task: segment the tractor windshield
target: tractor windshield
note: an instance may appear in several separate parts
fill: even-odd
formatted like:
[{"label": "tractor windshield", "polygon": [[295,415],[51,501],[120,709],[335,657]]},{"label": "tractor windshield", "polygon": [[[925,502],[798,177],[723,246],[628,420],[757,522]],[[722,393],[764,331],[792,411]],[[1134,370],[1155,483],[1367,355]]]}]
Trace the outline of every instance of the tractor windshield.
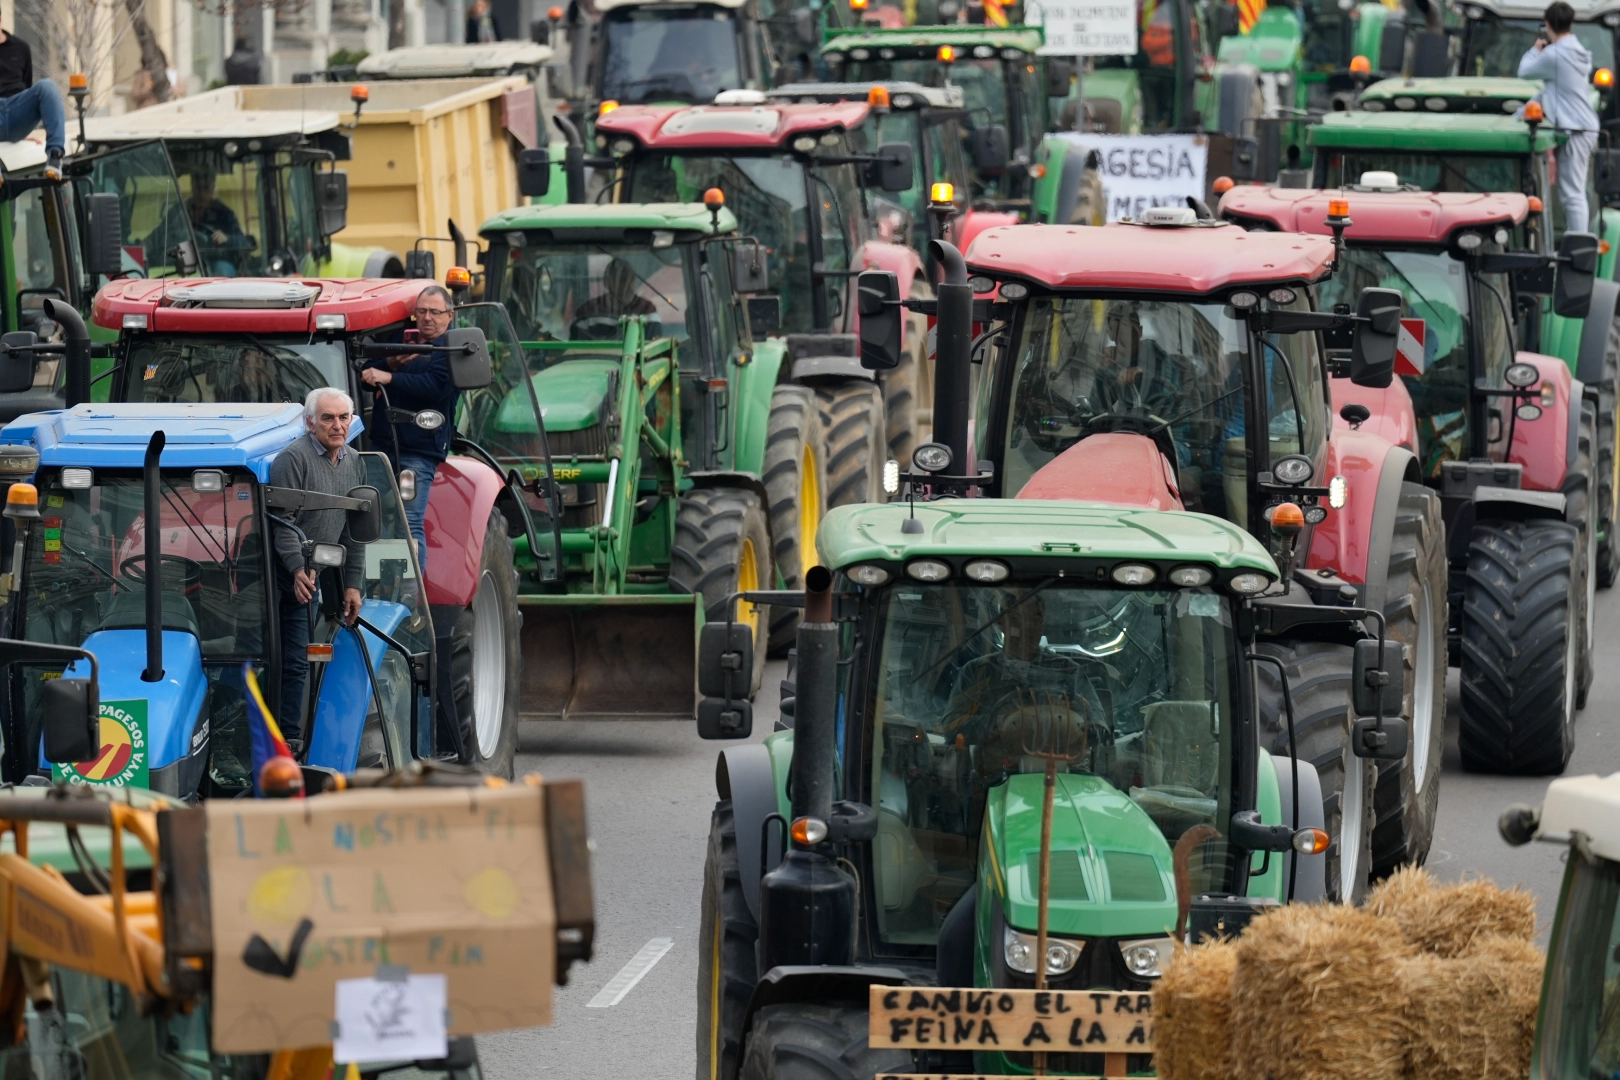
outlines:
[{"label": "tractor windshield", "polygon": [[[981,417],[989,410],[991,383],[1009,379],[1002,495],[1014,496],[1037,470],[1088,435],[1108,431],[1138,432],[1155,438],[1172,451],[1186,508],[1224,517],[1246,527],[1249,441],[1255,428],[1247,421],[1252,340],[1247,325],[1219,303],[1077,298],[1040,298],[1029,302],[1021,320],[1022,331],[1007,374],[981,383]],[[1259,358],[1264,372],[1267,442],[1271,456],[1314,451],[1326,434],[1322,362],[1314,334],[1267,336]],[[1309,309],[1302,295],[1284,306],[1292,311]],[[981,440],[990,426],[980,421]]]},{"label": "tractor windshield", "polygon": [[631,315],[647,316],[649,336],[669,336],[683,342],[687,339],[686,319],[685,246],[652,247],[650,239],[639,245],[570,244],[536,243],[511,248],[499,285],[499,298],[509,312],[520,339],[527,341],[615,341],[620,338],[619,319]]},{"label": "tractor windshield", "polygon": [[1370,171],[1392,171],[1403,184],[1411,184],[1425,191],[1494,193],[1522,191],[1530,158],[1526,155],[1450,154],[1408,153],[1379,150],[1325,152],[1325,172],[1320,174],[1323,188],[1357,183],[1363,174]]},{"label": "tractor windshield", "polygon": [[[1230,815],[1237,652],[1228,601],[1208,589],[1145,590],[1018,584],[971,587],[907,582],[890,587],[879,601],[880,666],[871,705],[872,757],[870,803],[879,809],[879,835],[872,847],[881,938],[893,944],[931,945],[953,903],[975,879],[987,797],[1016,774],[1044,772],[1043,752],[1060,752],[1059,771],[1090,780],[1065,782],[1068,821],[1081,814],[1079,802],[1093,793],[1108,803],[1120,826],[1112,833],[1118,843],[1135,824],[1138,850],[1171,843],[1198,823],[1223,827]],[[1198,860],[1195,889],[1222,888],[1227,872],[1225,859]],[[1025,873],[1025,855],[1004,852],[1009,873]]]},{"label": "tractor windshield", "polygon": [[[1395,289],[1404,297],[1403,316],[1423,320],[1423,356],[1401,356],[1396,366],[1411,395],[1418,422],[1424,476],[1438,477],[1443,460],[1466,460],[1471,454],[1468,417],[1472,371],[1469,355],[1469,330],[1473,331],[1484,366],[1483,376],[1489,385],[1499,385],[1514,352],[1509,285],[1504,274],[1476,275],[1472,299],[1467,265],[1442,250],[1400,250],[1351,246],[1345,253],[1339,271],[1320,287],[1323,306],[1354,303],[1364,287]],[[1493,242],[1487,249],[1500,250]]]},{"label": "tractor windshield", "polygon": [[146,336],[134,339],[128,347],[122,401],[157,403],[227,402],[234,403],[260,403],[303,402],[308,392],[323,385],[347,389],[345,346],[339,341],[310,341],[308,336],[280,337],[241,334],[233,335]]},{"label": "tractor windshield", "polygon": [[[1521,57],[1534,47],[1537,37],[1543,30],[1540,19],[1502,19],[1487,13],[1483,18],[1467,20],[1461,74],[1476,76],[1517,77]],[[1613,30],[1597,23],[1576,21],[1572,27],[1577,39],[1591,54],[1593,69],[1606,68],[1613,70],[1615,55]]]},{"label": "tractor windshield", "polygon": [[629,6],[606,17],[603,30],[601,98],[631,104],[677,101],[692,103],[710,103],[721,90],[743,88],[738,36],[731,13],[707,5],[682,8]]},{"label": "tractor windshield", "polygon": [[1539,1077],[1575,1080],[1620,1075],[1620,862],[1569,852],[1570,866],[1559,911],[1556,940],[1552,942],[1538,1044]]},{"label": "tractor windshield", "polygon": [[196,239],[203,274],[218,277],[313,275],[322,240],[317,231],[314,189],[310,166],[295,163],[287,152],[228,156],[223,149],[175,150],[174,155],[183,197],[164,220],[167,233],[178,234],[188,218]]}]

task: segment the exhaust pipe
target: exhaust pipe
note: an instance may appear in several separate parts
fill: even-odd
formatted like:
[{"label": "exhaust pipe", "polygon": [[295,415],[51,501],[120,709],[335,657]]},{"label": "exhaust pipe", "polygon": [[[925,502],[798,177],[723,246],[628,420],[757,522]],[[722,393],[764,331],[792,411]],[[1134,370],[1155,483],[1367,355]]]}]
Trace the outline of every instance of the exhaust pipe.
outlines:
[{"label": "exhaust pipe", "polygon": [[64,374],[65,378],[64,395],[66,408],[72,408],[90,399],[90,382],[91,341],[82,317],[75,308],[61,300],[46,299],[41,307],[45,316],[63,327],[65,340]]},{"label": "exhaust pipe", "polygon": [[153,433],[146,451],[143,467],[145,531],[145,613],[147,652],[147,666],[141,677],[144,682],[155,683],[163,679],[161,544],[161,483],[159,460],[166,441],[165,433],[159,429]]},{"label": "exhaust pipe", "polygon": [[565,116],[557,115],[552,119],[565,138],[566,144],[564,166],[567,189],[567,201],[571,204],[580,204],[586,202],[585,147],[578,128]]},{"label": "exhaust pipe", "polygon": [[948,241],[937,240],[930,242],[930,255],[943,271],[943,280],[937,288],[937,336],[934,384],[933,441],[947,446],[952,453],[953,471],[960,475],[973,475],[976,471],[968,439],[973,293],[969,285],[964,258],[959,250]]}]

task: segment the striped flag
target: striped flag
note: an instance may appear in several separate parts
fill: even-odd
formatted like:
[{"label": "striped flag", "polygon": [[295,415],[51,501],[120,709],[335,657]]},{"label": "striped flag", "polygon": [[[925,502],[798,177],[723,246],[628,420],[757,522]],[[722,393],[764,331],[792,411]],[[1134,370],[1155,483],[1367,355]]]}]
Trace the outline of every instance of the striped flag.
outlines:
[{"label": "striped flag", "polygon": [[983,7],[987,22],[999,27],[1009,27],[1009,20],[1002,0],[983,0]]},{"label": "striped flag", "polygon": [[1257,22],[1261,14],[1267,8],[1267,0],[1237,0],[1237,5],[1239,9],[1239,26],[1242,33],[1248,33]]},{"label": "striped flag", "polygon": [[[264,765],[273,758],[280,757],[295,760],[291,751],[264,700],[251,663],[243,662],[243,676],[252,754],[252,776],[255,795],[261,796],[259,780]],[[301,790],[298,797],[303,797]]]}]

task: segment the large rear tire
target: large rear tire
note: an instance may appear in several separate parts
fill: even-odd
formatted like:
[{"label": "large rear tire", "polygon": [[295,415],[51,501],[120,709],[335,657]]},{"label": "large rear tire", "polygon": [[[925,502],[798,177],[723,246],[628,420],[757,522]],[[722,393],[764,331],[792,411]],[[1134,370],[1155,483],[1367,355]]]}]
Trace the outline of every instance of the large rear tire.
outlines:
[{"label": "large rear tire", "polygon": [[[889,457],[908,467],[915,448],[931,436],[933,417],[933,373],[928,349],[926,316],[907,311],[904,326],[905,352],[900,365],[883,374],[883,392],[886,414],[886,439]],[[924,280],[918,278],[913,281],[909,293],[910,299],[930,299],[933,291]]]},{"label": "large rear tire", "polygon": [[1469,546],[1461,627],[1459,747],[1463,767],[1471,771],[1526,775],[1548,775],[1562,772],[1573,750],[1580,629],[1577,619],[1579,571],[1576,561],[1580,538],[1577,527],[1565,521],[1543,519],[1519,522],[1480,522],[1475,525]]},{"label": "large rear tire", "polygon": [[[1326,829],[1332,841],[1327,853],[1327,892],[1331,902],[1359,903],[1369,890],[1375,777],[1371,762],[1354,756],[1350,748],[1350,694],[1353,653],[1349,646],[1303,641],[1290,646],[1273,642],[1257,645],[1256,652],[1276,657],[1285,666],[1295,719],[1295,737],[1298,759],[1314,766],[1320,780]],[[1272,754],[1289,755],[1290,751],[1284,700],[1275,665],[1264,662],[1254,664],[1259,705],[1261,742]]]},{"label": "large rear tire", "polygon": [[[763,466],[763,481],[767,493],[774,566],[784,589],[802,589],[804,572],[816,562],[815,534],[826,505],[825,443],[815,391],[806,386],[787,384],[775,387],[772,396]],[[770,609],[769,645],[772,655],[782,653],[794,642],[801,612],[799,608],[782,607]],[[759,586],[769,589],[774,583]]]},{"label": "large rear tire", "polygon": [[1379,764],[1375,801],[1376,821],[1372,838],[1372,871],[1378,879],[1405,865],[1423,865],[1430,847],[1439,796],[1444,727],[1447,662],[1447,603],[1448,573],[1445,533],[1439,497],[1424,485],[1403,482],[1390,554],[1384,611],[1388,637],[1408,647],[1402,715],[1409,723],[1408,755],[1400,761]]},{"label": "large rear tire", "polygon": [[877,1075],[916,1072],[910,1051],[868,1047],[869,1014],[866,1008],[843,1005],[820,1005],[797,1003],[763,1008],[755,1016],[747,1043],[741,1075],[742,1080],[870,1080]]},{"label": "large rear tire", "polygon": [[1576,624],[1581,630],[1577,662],[1576,709],[1584,709],[1595,674],[1593,660],[1595,625],[1595,607],[1598,567],[1598,522],[1594,514],[1593,496],[1597,486],[1592,450],[1597,423],[1594,405],[1584,402],[1580,405],[1576,460],[1567,463],[1565,480],[1562,489],[1566,499],[1565,520],[1576,527],[1579,533],[1575,566],[1578,573]]},{"label": "large rear tire", "polygon": [[1598,387],[1596,467],[1598,479],[1599,540],[1596,553],[1597,587],[1608,589],[1620,578],[1620,537],[1616,536],[1617,520],[1616,497],[1620,487],[1620,426],[1616,420],[1620,383],[1620,318],[1612,318],[1609,325],[1601,380]]},{"label": "large rear tire", "polygon": [[[763,509],[754,493],[740,488],[702,488],[691,490],[679,499],[669,580],[672,591],[698,595],[708,621],[724,621],[727,616],[725,600],[736,592],[768,588],[766,578],[770,565],[769,540]],[[753,627],[754,663],[748,691],[751,698],[761,684],[765,661],[765,615],[750,605],[738,600],[735,619]]]},{"label": "large rear tire", "polygon": [[723,1076],[736,1076],[741,1057],[742,1026],[746,1009],[757,980],[755,952],[758,930],[744,896],[731,800],[720,800],[712,813],[700,912],[697,1045],[697,1080],[718,1080]]},{"label": "large rear tire", "polygon": [[866,380],[852,380],[846,383],[816,388],[816,397],[825,437],[826,507],[875,502],[882,499],[882,469],[886,458],[883,390],[876,383]]},{"label": "large rear tire", "polygon": [[486,528],[477,587],[471,605],[458,614],[452,640],[452,673],[456,710],[471,763],[489,775],[514,778],[521,690],[521,615],[517,602],[518,581],[512,540],[506,531],[504,515],[493,511]]}]

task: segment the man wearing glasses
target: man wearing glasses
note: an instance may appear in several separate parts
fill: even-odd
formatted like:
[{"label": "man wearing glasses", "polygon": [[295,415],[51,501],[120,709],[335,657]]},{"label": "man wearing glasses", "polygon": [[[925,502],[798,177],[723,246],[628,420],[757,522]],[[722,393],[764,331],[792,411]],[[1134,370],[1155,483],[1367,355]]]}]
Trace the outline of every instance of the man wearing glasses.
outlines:
[{"label": "man wearing glasses", "polygon": [[[396,354],[370,360],[360,374],[363,382],[376,390],[371,430],[377,447],[391,454],[397,469],[415,472],[417,496],[404,504],[407,522],[424,568],[426,563],[425,520],[430,490],[438,465],[449,454],[458,395],[453,385],[448,356],[443,350],[422,354]],[[443,346],[453,318],[453,305],[448,291],[437,285],[428,285],[419,294],[414,311],[417,332],[422,343]],[[436,430],[427,431],[408,423],[393,424],[389,421],[388,407],[407,411],[436,410],[446,419]]]}]

